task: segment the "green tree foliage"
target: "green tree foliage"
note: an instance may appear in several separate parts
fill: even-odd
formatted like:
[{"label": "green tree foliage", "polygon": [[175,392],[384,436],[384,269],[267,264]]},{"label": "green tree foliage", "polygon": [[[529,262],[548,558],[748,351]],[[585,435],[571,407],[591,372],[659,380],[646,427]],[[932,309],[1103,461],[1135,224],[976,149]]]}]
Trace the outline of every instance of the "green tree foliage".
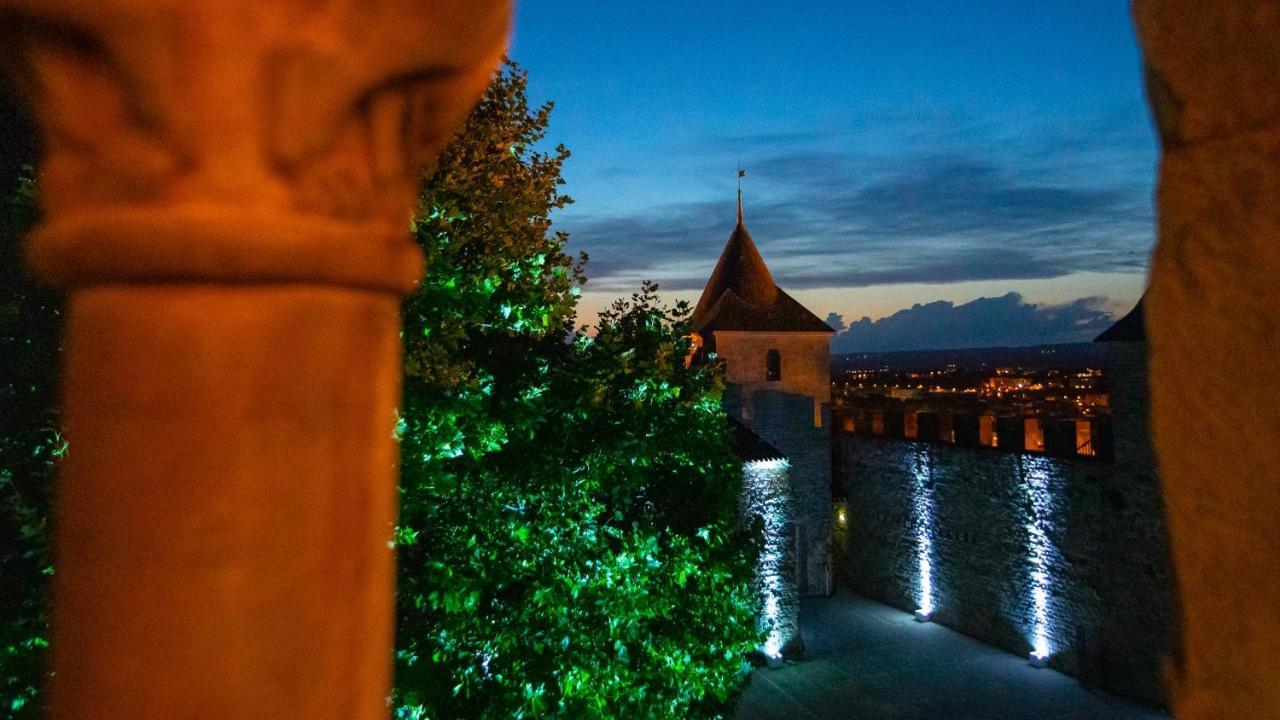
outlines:
[{"label": "green tree foliage", "polygon": [[60,305],[58,297],[35,284],[22,270],[20,244],[38,217],[34,183],[29,167],[4,196],[3,215],[0,219],[0,369],[0,511],[0,642],[0,707],[16,719],[43,715],[38,691],[44,683],[46,663],[48,583],[53,571],[50,558],[50,512],[53,475],[57,461],[67,449],[57,429],[55,402],[59,347]]},{"label": "green tree foliage", "polygon": [[757,546],[736,521],[741,466],[729,449],[717,367],[686,367],[688,306],[663,307],[650,284],[602,315],[594,337],[572,327],[581,267],[565,253],[565,235],[551,232],[549,213],[570,201],[557,192],[566,151],[537,152],[552,107],[528,108],[524,72],[508,64],[423,188],[415,232],[431,263],[422,290],[405,305],[406,384],[399,545],[397,713],[401,718],[689,718],[726,716],[743,680],[745,656],[757,640],[749,581]]}]

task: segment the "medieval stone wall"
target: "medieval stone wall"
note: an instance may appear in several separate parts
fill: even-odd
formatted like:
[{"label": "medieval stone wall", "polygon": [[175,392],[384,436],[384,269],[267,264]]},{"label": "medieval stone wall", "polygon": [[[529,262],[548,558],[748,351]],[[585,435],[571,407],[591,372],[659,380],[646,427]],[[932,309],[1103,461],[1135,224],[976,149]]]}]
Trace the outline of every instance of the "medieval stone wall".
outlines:
[{"label": "medieval stone wall", "polygon": [[[794,495],[799,592],[804,595],[827,595],[831,590],[831,438],[826,406],[820,406],[822,421],[820,428],[812,423],[813,399],[809,396],[786,392],[762,390],[747,395],[740,386],[731,386],[726,392],[724,405],[727,412],[747,424],[763,439],[784,453],[789,461],[791,482]],[[751,402],[753,410],[749,419],[741,412],[745,401]]]},{"label": "medieval stone wall", "polygon": [[858,592],[908,611],[926,607],[935,621],[1020,655],[1042,650],[1053,667],[1109,691],[1156,704],[1164,704],[1163,661],[1171,647],[1172,592],[1162,505],[1154,473],[1133,473],[1114,465],[979,448],[962,448],[843,434],[836,439],[838,480],[848,496],[841,536],[846,538],[844,573]]}]

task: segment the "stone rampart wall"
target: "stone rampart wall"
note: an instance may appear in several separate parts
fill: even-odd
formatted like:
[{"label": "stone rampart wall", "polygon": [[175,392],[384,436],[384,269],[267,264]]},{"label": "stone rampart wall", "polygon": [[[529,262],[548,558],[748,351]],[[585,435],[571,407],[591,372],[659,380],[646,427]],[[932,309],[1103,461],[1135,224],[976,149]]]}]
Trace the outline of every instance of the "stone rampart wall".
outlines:
[{"label": "stone rampart wall", "polygon": [[1163,662],[1172,645],[1172,593],[1162,501],[1154,470],[1140,464],[1115,464],[836,433],[836,476],[848,499],[843,506],[845,521],[835,534],[846,543],[834,555],[848,565],[836,571],[863,594],[911,612],[925,607],[937,622],[1018,654],[1048,653],[1050,666],[1079,678],[1084,683],[1154,704],[1164,704]]}]

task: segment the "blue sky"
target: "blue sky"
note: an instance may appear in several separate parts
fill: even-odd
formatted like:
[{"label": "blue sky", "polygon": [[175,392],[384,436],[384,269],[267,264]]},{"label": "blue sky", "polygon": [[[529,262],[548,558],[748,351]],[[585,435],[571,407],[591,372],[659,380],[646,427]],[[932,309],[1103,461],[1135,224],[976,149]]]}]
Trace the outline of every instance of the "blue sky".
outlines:
[{"label": "blue sky", "polygon": [[925,304],[934,322],[974,323],[938,339],[947,345],[983,344],[981,309],[999,304],[972,302],[1001,297],[1004,317],[1052,316],[1052,322],[1029,321],[1025,332],[1002,332],[1000,343],[1082,340],[1110,313],[1122,313],[1140,296],[1153,237],[1152,193],[1157,147],[1142,95],[1140,61],[1125,0],[1025,0],[789,2],[664,2],[527,0],[519,4],[512,56],[529,70],[531,99],[556,101],[549,137],[574,152],[565,170],[566,190],[577,202],[555,219],[572,236],[571,247],[591,254],[582,319],[651,278],[671,297],[695,300],[733,226],[737,163],[745,167],[746,222],[780,285],[823,317],[835,312],[855,327],[836,349],[884,349],[888,332],[853,337],[883,319]]}]

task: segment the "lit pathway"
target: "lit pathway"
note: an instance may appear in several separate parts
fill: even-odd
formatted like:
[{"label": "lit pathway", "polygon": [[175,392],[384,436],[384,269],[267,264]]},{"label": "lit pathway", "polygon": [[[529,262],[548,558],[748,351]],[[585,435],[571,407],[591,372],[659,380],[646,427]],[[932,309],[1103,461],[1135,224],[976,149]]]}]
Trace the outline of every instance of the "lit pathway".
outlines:
[{"label": "lit pathway", "polygon": [[843,591],[831,599],[807,599],[802,608],[801,624],[806,643],[806,660],[780,669],[757,669],[738,709],[737,720],[863,720],[966,720],[1104,720],[1112,718],[1162,720],[1168,717],[1147,708],[1088,690],[1072,678],[1048,669],[1037,670],[1022,659],[932,623],[919,624],[908,614]]}]

